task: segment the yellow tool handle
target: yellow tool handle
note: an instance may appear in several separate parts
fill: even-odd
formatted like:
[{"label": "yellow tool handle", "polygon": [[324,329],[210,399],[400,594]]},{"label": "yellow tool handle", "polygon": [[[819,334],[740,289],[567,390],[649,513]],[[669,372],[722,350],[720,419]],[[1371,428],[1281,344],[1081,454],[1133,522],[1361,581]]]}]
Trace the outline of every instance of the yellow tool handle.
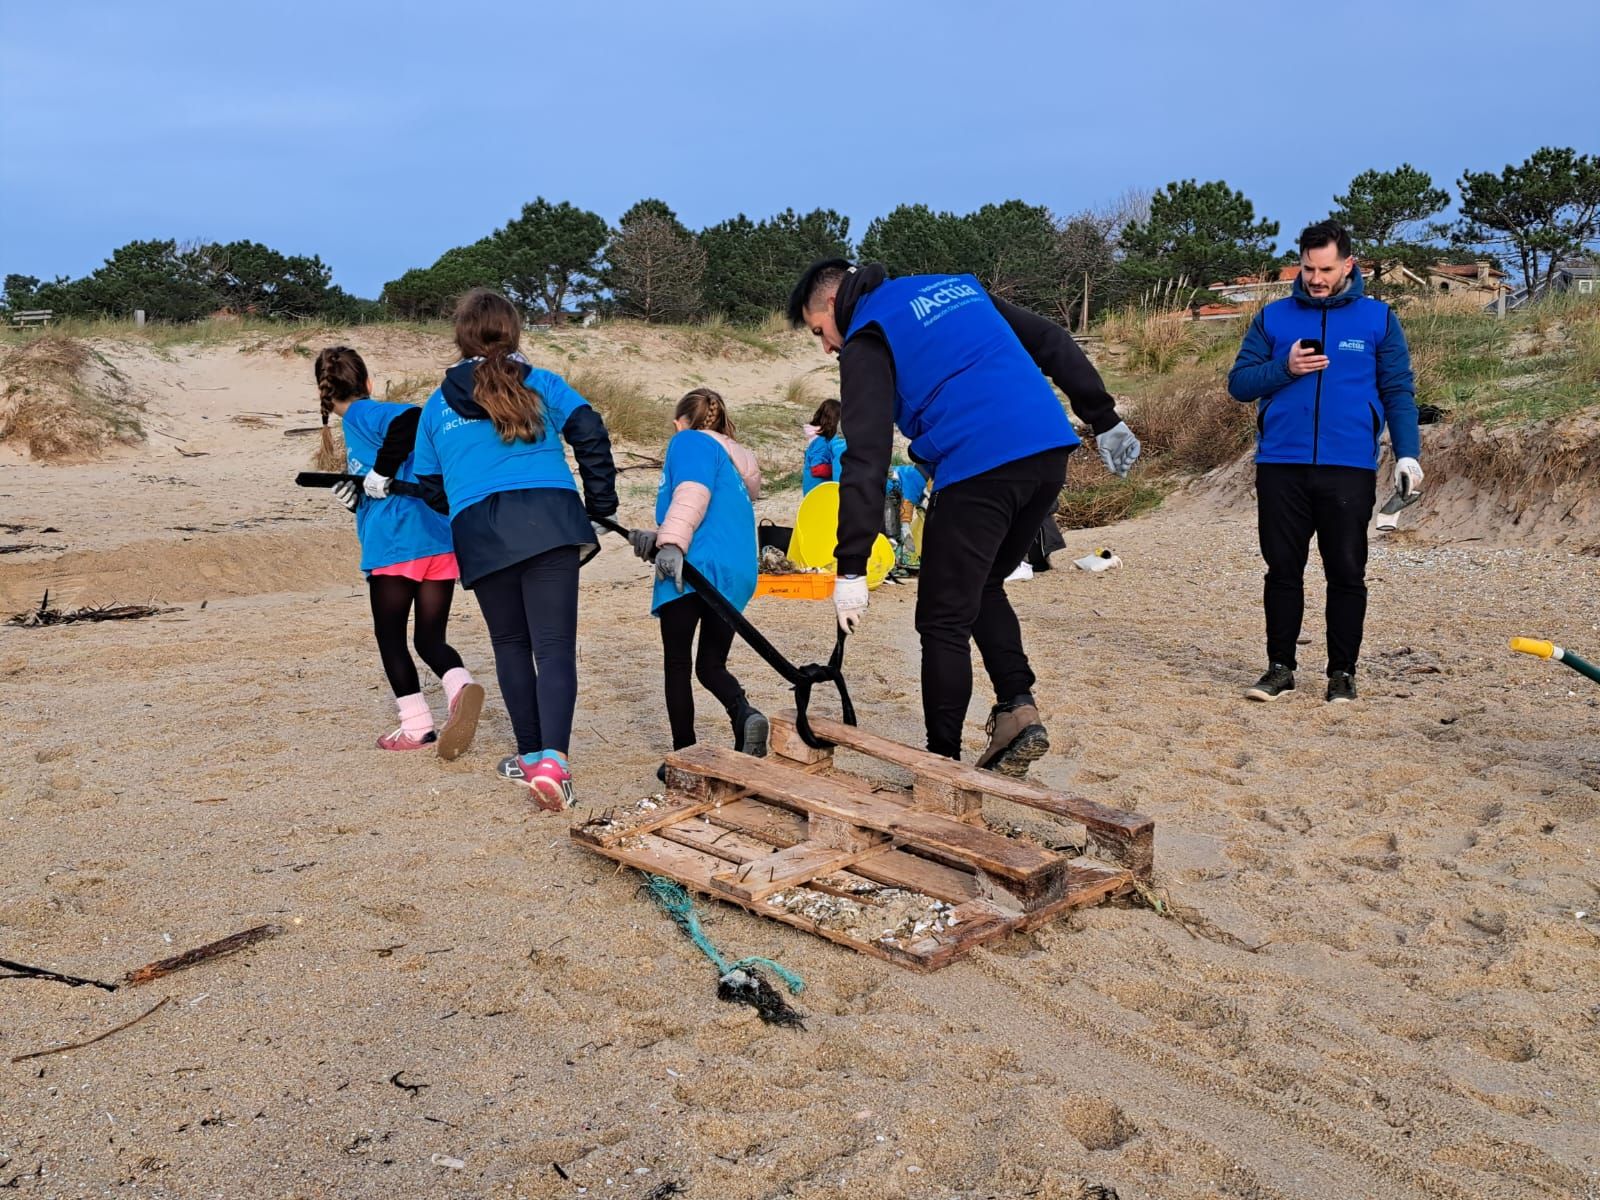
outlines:
[{"label": "yellow tool handle", "polygon": [[1547,659],[1551,658],[1556,652],[1556,648],[1553,642],[1520,637],[1513,637],[1510,641],[1510,648],[1515,651]]}]

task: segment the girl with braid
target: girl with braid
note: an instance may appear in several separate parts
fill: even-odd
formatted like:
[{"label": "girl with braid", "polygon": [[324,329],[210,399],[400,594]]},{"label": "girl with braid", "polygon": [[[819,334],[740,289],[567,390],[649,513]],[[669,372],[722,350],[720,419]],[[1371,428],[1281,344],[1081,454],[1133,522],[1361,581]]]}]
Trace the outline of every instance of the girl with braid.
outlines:
[{"label": "girl with braid", "polygon": [[[380,750],[407,751],[435,745],[440,757],[453,761],[471,745],[485,696],[445,637],[458,570],[448,523],[419,498],[389,494],[389,483],[396,478],[414,483],[413,450],[421,410],[411,405],[374,401],[366,364],[354,349],[337,345],[321,351],[314,367],[321,405],[323,459],[335,455],[329,420],[335,413],[342,419],[347,473],[365,476],[362,488],[347,480],[333,488],[334,497],[354,514],[380,658],[395,696],[401,726],[376,740]],[[414,648],[443,684],[449,713],[443,729],[435,733],[432,713],[407,646],[407,628],[414,612]]]},{"label": "girl with braid", "polygon": [[[657,530],[637,530],[629,537],[638,556],[656,563],[652,613],[659,618],[664,658],[665,696],[674,750],[696,743],[693,682],[697,678],[726,710],[732,724],[735,750],[760,757],[766,755],[769,729],[766,717],[750,704],[739,681],[726,669],[734,632],[682,578],[686,559],[737,609],[742,611],[756,591],[758,556],[753,498],[760,495],[761,479],[755,454],[734,440],[735,428],[720,394],[706,387],[687,392],[674,409],[674,434],[668,444],[656,506]],[[699,630],[698,652],[693,644]]]}]

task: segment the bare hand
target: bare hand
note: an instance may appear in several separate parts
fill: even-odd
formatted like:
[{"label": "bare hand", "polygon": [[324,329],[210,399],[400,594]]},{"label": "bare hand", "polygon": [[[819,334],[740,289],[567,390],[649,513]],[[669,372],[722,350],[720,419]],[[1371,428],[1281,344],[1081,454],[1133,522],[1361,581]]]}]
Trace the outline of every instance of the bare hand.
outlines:
[{"label": "bare hand", "polygon": [[1288,359],[1288,367],[1290,374],[1297,377],[1326,369],[1331,362],[1325,354],[1313,354],[1307,350],[1303,341],[1297,341],[1291,349]]}]

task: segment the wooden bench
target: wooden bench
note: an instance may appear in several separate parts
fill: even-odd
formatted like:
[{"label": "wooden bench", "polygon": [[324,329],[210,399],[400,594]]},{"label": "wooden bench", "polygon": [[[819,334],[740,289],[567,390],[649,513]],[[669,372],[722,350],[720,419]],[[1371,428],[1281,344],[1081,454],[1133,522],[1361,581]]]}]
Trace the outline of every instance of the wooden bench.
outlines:
[{"label": "wooden bench", "polygon": [[53,318],[53,310],[22,310],[12,313],[12,328],[18,328],[35,325],[48,325]]}]

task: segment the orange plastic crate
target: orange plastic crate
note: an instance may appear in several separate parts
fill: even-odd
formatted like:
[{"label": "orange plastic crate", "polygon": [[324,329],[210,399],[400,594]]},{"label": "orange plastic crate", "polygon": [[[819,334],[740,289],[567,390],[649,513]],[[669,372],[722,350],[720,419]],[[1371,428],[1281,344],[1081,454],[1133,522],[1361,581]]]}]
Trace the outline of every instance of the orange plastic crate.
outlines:
[{"label": "orange plastic crate", "polygon": [[835,575],[831,573],[805,573],[801,574],[759,574],[755,597],[770,596],[780,598],[820,600],[830,598],[834,591]]}]

